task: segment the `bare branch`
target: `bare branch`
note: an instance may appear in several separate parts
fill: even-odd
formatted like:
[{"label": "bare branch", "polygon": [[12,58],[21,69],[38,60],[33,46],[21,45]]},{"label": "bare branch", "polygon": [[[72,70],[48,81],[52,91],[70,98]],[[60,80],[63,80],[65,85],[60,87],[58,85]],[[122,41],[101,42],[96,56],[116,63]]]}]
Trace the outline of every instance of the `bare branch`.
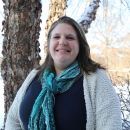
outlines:
[{"label": "bare branch", "polygon": [[97,8],[98,10],[100,0],[92,0],[94,1],[90,2],[89,6],[81,16],[81,17],[78,21],[78,22],[83,28],[86,34],[88,31],[88,27],[89,29],[90,25],[92,22],[93,21],[95,20],[96,16]]}]

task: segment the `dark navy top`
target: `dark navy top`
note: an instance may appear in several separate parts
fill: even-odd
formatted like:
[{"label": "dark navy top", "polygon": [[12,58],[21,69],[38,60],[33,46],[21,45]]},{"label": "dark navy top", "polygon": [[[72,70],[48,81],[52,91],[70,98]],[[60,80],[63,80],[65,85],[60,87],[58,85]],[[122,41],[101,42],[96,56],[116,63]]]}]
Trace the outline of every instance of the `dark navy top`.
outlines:
[{"label": "dark navy top", "polygon": [[[55,99],[54,114],[55,122],[56,126],[56,130],[86,130],[86,110],[84,97],[83,90],[83,76],[81,76],[72,86],[70,89],[63,93],[58,93],[60,94],[55,95]],[[28,130],[28,126],[29,118],[31,111],[31,110],[36,99],[42,88],[41,83],[38,79],[37,76],[32,82],[29,87],[27,91],[21,104],[19,112],[20,114],[21,121],[23,122],[24,128],[26,130]]]}]

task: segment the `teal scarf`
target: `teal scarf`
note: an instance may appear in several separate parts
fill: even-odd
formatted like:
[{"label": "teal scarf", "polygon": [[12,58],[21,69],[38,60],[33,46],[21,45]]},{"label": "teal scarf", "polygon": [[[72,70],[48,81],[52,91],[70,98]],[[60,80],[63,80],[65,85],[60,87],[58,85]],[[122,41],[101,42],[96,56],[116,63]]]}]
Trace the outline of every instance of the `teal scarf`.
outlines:
[{"label": "teal scarf", "polygon": [[42,76],[42,89],[33,106],[29,121],[28,129],[31,130],[56,130],[54,116],[53,112],[53,108],[55,103],[55,99],[54,95],[55,95],[58,93],[62,93],[68,90],[76,80],[79,76],[80,72],[80,69],[78,65],[78,62],[76,61],[69,67],[60,74],[59,75],[55,77],[53,73],[48,69],[45,70]]}]

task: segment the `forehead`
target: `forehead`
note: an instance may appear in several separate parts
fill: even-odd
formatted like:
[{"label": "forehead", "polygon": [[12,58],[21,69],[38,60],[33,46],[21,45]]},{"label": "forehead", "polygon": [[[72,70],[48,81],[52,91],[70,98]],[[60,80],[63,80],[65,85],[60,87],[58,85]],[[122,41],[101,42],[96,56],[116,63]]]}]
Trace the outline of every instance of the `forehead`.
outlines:
[{"label": "forehead", "polygon": [[62,33],[66,33],[69,34],[67,33],[72,34],[78,35],[77,34],[73,26],[69,24],[65,23],[58,23],[60,24],[56,25],[52,31],[52,35],[57,33],[61,34]]}]

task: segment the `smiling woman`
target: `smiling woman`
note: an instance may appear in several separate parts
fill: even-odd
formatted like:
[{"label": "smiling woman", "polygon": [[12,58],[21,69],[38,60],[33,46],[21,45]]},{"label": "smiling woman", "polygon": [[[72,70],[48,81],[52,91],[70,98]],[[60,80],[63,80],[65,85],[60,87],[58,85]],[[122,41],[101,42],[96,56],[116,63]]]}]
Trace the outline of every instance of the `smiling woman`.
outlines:
[{"label": "smiling woman", "polygon": [[49,50],[52,58],[54,62],[54,66],[56,71],[56,75],[60,74],[61,72],[75,61],[79,52],[79,43],[76,31],[75,30],[73,27],[67,24],[63,23],[59,24],[54,28],[54,29],[51,34],[50,42],[49,46]]},{"label": "smiling woman", "polygon": [[48,33],[47,41],[48,45],[46,58],[44,63],[40,67],[33,69],[25,80],[23,84],[17,94],[8,114],[6,123],[5,130],[56,130],[122,130],[121,114],[120,109],[120,105],[118,97],[105,71],[105,68],[91,59],[90,54],[90,49],[87,42],[84,32],[77,22],[69,17],[65,16],[60,18],[52,24]]}]

